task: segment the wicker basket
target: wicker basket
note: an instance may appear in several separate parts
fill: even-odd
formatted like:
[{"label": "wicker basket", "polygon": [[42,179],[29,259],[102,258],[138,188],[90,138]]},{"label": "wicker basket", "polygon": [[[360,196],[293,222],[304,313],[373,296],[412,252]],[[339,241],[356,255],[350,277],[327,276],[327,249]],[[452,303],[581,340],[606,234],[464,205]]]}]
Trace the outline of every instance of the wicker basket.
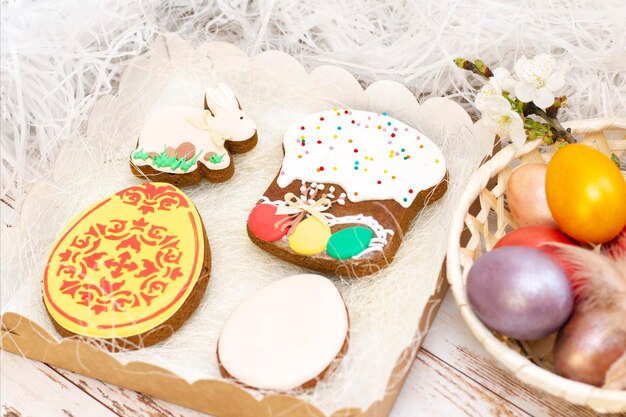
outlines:
[{"label": "wicker basket", "polygon": [[[456,302],[467,325],[489,353],[522,381],[575,404],[585,405],[599,412],[626,412],[626,391],[607,390],[561,377],[551,371],[551,350],[553,338],[534,344],[529,344],[507,339],[490,331],[474,314],[469,304],[465,285],[467,274],[474,262],[485,251],[491,250],[499,238],[517,226],[506,206],[504,193],[507,181],[513,167],[519,164],[548,161],[556,150],[556,146],[539,151],[540,141],[532,141],[518,149],[510,145],[497,153],[472,175],[453,217],[447,250],[447,274]],[[583,135],[582,142],[595,147],[607,155],[614,153],[620,157],[626,150],[626,118],[600,118],[564,123],[576,135]],[[607,130],[619,130],[618,140],[610,140],[604,135]],[[479,205],[478,215],[469,214],[470,208],[476,200]],[[460,238],[466,227],[470,237]],[[461,245],[462,240],[468,243]]]}]

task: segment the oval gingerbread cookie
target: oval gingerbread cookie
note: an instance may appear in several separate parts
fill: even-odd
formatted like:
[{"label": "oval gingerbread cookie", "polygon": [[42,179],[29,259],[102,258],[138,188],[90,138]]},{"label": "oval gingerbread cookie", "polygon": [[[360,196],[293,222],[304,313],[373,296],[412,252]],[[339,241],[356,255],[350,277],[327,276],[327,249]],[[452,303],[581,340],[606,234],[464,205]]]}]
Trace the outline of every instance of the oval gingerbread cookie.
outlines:
[{"label": "oval gingerbread cookie", "polygon": [[414,128],[384,113],[345,109],[333,109],[304,116],[288,128],[283,137],[284,157],[282,167],[251,213],[248,222],[248,233],[252,241],[267,252],[288,261],[317,271],[355,277],[369,275],[385,267],[392,261],[411,222],[422,208],[443,196],[447,188],[447,169],[443,153],[432,141]]},{"label": "oval gingerbread cookie", "polygon": [[184,323],[198,305],[206,288],[210,272],[210,250],[202,222],[196,207],[184,193],[172,185],[163,183],[146,183],[125,189],[94,204],[79,214],[70,222],[54,245],[49,257],[43,277],[43,300],[55,327],[62,336],[78,335],[101,340],[103,345],[111,350],[136,349],[151,345],[169,336]]},{"label": "oval gingerbread cookie", "polygon": [[244,300],[235,310],[226,322],[219,337],[217,352],[221,372],[224,376],[233,378],[249,387],[284,391],[299,388],[311,387],[331,369],[336,362],[347,350],[349,321],[347,309],[340,294],[330,280],[319,275],[305,274],[281,279],[267,286]]},{"label": "oval gingerbread cookie", "polygon": [[142,129],[135,149],[130,155],[130,168],[137,177],[171,183],[179,186],[195,184],[204,177],[213,182],[221,182],[230,178],[234,173],[234,165],[230,154],[249,152],[257,143],[257,133],[255,124],[242,109],[238,99],[229,87],[220,82],[218,88],[206,90],[204,102],[204,111],[201,107],[185,106],[173,106],[159,109],[148,118]]}]

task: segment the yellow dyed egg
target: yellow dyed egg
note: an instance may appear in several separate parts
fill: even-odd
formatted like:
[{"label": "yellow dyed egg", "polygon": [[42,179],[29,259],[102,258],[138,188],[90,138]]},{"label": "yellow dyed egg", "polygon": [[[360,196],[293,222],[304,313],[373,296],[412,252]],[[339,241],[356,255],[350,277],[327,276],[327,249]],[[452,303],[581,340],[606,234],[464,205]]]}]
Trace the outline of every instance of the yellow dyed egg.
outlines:
[{"label": "yellow dyed egg", "polygon": [[296,253],[304,255],[314,255],[325,251],[327,243],[331,235],[331,230],[329,226],[323,223],[315,217],[311,216],[298,224],[293,232],[289,236],[288,240],[290,248]]},{"label": "yellow dyed egg", "polygon": [[[181,191],[170,184],[158,183],[147,183],[125,189],[94,204],[76,216],[61,234],[50,253],[43,278],[43,298],[47,311],[62,335],[74,334],[103,339],[126,339],[138,336],[145,340],[135,340],[146,345],[167,337],[193,310],[202,296],[191,297],[194,291],[204,291],[209,272],[210,256],[201,219],[191,200]],[[176,314],[176,321],[169,322]]]}]

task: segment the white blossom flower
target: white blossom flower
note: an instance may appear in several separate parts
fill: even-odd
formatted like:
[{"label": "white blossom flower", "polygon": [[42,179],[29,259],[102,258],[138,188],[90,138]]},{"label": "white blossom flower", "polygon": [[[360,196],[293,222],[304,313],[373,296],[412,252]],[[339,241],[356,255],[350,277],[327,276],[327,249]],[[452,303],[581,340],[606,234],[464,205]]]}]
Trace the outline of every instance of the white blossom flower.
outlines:
[{"label": "white blossom flower", "polygon": [[514,89],[516,84],[516,80],[512,76],[509,71],[504,68],[497,68],[493,71],[494,77],[489,78],[489,82],[482,87],[476,98],[475,104],[478,110],[482,110],[485,104],[484,104],[489,98],[502,95],[503,91],[506,91],[513,98],[515,98],[514,93]]},{"label": "white blossom flower", "polygon": [[496,68],[493,72],[494,76],[491,78],[500,86],[501,90],[505,91],[511,94],[514,94],[514,90],[516,86],[517,82],[508,70],[504,68]]},{"label": "white blossom flower", "polygon": [[544,109],[550,106],[554,103],[555,97],[554,91],[562,87],[565,84],[563,68],[556,68],[557,64],[554,58],[546,54],[540,54],[531,59],[522,56],[515,64],[515,73],[519,79],[515,86],[515,95],[521,101],[527,103],[532,101],[539,108]]},{"label": "white blossom flower", "polygon": [[511,105],[507,99],[500,95],[494,95],[482,99],[482,107],[481,111],[482,117],[477,123],[479,125],[498,135],[502,139],[510,139],[518,147],[523,145],[526,140],[526,135],[522,118],[519,114],[511,109]]}]

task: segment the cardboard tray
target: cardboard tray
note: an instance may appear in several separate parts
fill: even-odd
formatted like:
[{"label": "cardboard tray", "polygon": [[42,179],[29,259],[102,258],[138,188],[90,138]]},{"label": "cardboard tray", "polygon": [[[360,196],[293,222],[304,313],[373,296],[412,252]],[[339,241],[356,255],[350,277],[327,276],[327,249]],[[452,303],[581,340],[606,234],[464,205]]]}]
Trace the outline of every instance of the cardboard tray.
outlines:
[{"label": "cardboard tray", "polygon": [[[1,318],[1,345],[2,349],[53,365],[221,417],[258,417],[280,415],[286,417],[324,416],[343,417],[358,417],[388,416],[441,302],[447,288],[443,273],[432,276],[427,285],[428,297],[413,306],[419,315],[418,325],[413,332],[415,336],[397,358],[388,379],[384,397],[370,399],[369,406],[363,408],[347,406],[328,414],[299,397],[281,394],[269,394],[261,399],[233,382],[223,379],[202,379],[191,383],[170,370],[149,363],[136,361],[123,364],[111,354],[83,341],[72,339],[60,340],[43,326],[15,312],[3,311]],[[389,81],[376,82],[364,90],[352,75],[339,67],[321,66],[309,74],[294,58],[280,52],[270,51],[251,58],[232,45],[220,43],[209,43],[195,48],[175,36],[156,40],[152,53],[165,53],[168,60],[187,59],[191,53],[211,58],[212,65],[234,68],[233,76],[246,76],[246,72],[238,69],[267,66],[267,73],[277,77],[299,78],[303,91],[315,91],[315,99],[373,111],[391,110],[390,115],[415,125],[415,115],[421,112],[419,119],[435,125],[444,123],[455,126],[475,141],[477,133],[471,133],[473,125],[469,117],[461,107],[446,99],[430,99],[420,106],[412,93],[399,84]],[[146,62],[139,59],[122,76],[120,90],[145,74],[138,69],[145,68]],[[482,139],[483,156],[491,152],[490,139]],[[3,241],[11,240],[8,229],[3,231]],[[467,168],[468,174],[481,160],[467,162],[475,165]],[[102,111],[106,106],[100,106],[97,111]],[[443,262],[443,255],[436,262]],[[255,81],[259,82],[257,73]]]},{"label": "cardboard tray", "polygon": [[[96,348],[89,344],[75,340],[66,340],[60,343],[39,325],[17,314],[4,313],[1,322],[1,349],[39,361],[176,403],[220,417],[269,417],[279,415],[286,417],[325,417],[324,413],[312,405],[293,396],[276,394],[268,396],[259,401],[232,382],[215,380],[202,380],[191,384],[168,370],[146,363],[134,362],[123,365],[107,352]],[[413,348],[408,348],[399,358],[388,382],[386,396],[372,404],[366,410],[347,408],[334,412],[331,417],[363,417],[388,416],[407,376],[415,357]],[[448,287],[442,273],[439,278],[436,290],[425,307],[420,325],[419,332],[426,335]]]}]

